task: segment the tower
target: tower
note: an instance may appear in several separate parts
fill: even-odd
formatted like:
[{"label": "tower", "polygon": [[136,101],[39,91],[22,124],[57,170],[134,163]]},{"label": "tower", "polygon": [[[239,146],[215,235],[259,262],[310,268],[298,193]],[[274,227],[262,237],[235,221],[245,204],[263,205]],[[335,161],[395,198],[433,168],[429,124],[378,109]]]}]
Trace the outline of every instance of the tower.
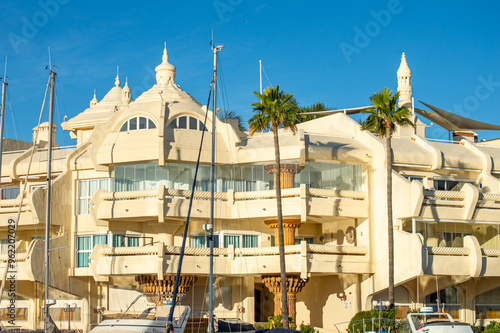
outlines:
[{"label": "tower", "polygon": [[398,86],[397,90],[400,94],[398,105],[400,107],[404,106],[411,107],[412,91],[411,82],[411,78],[412,74],[410,69],[407,63],[406,57],[404,52],[403,52],[401,60],[400,66],[397,72]]}]

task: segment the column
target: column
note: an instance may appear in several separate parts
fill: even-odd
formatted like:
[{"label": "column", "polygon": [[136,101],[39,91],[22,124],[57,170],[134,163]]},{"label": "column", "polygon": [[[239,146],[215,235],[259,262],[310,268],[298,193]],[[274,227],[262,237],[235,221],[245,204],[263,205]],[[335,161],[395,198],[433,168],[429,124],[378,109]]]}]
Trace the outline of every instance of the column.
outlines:
[{"label": "column", "polygon": [[[283,219],[284,246],[291,245],[295,245],[295,229],[300,227],[301,223],[300,219]],[[278,222],[278,219],[268,220],[264,222],[271,228],[274,229],[275,239],[275,246],[279,246],[279,237]]]},{"label": "column", "polygon": [[[296,295],[300,292],[307,282],[307,279],[302,279],[298,276],[287,276],[287,295],[289,311],[289,315],[291,316],[293,321],[295,321],[296,315]],[[278,274],[278,276],[263,276],[262,281],[267,288],[274,294],[274,316],[281,314],[281,278]]]},{"label": "column", "polygon": [[[281,164],[280,167],[281,172],[280,173],[280,184],[281,189],[292,188],[294,187],[294,176],[300,172],[304,168],[296,164]],[[274,175],[274,182],[276,185],[276,168],[274,164],[264,166],[267,172]]]},{"label": "column", "polygon": [[[176,275],[165,275],[163,280],[158,280],[158,275],[137,275],[135,278],[139,285],[141,286],[144,293],[148,294],[171,295],[174,291],[175,281]],[[191,276],[181,275],[179,281],[179,286],[178,293],[186,294],[196,281],[198,277]]]}]

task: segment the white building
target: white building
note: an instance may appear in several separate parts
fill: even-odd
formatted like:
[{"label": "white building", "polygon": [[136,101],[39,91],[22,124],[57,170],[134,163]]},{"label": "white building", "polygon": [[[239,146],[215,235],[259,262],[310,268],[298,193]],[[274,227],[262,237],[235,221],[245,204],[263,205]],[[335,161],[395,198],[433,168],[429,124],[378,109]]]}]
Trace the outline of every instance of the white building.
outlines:
[{"label": "white building", "polygon": [[[56,323],[65,329],[67,320],[66,304],[76,304],[73,320],[75,327],[87,331],[105,317],[124,311],[139,290],[166,292],[173,284],[199,145],[203,131],[211,131],[213,118],[209,110],[207,123],[203,125],[207,109],[175,84],[176,68],[170,64],[165,49],[162,62],[156,69],[157,84],[133,101],[127,84],[122,88],[118,76],[114,87],[99,101],[94,95],[89,108],[61,125],[77,140],[76,148],[54,150],[53,181],[50,297],[58,301],[51,311]],[[280,132],[287,273],[291,279],[289,293],[292,314],[296,311],[296,321],[333,331],[334,324],[348,321],[358,311],[371,308],[372,300],[387,300],[387,239],[385,155],[384,140],[361,130],[358,123],[342,112],[298,125],[298,133]],[[451,143],[437,142],[425,138],[423,125],[419,120],[417,129],[401,129],[393,139],[393,205],[394,209],[396,302],[400,309],[436,303],[436,285],[441,291],[441,301],[455,317],[473,324],[478,318],[500,319],[500,146],[466,140]],[[273,172],[274,154],[272,133],[251,136],[216,118],[216,152],[217,170],[215,224],[218,247],[215,260],[217,316],[239,317],[248,322],[260,322],[279,310],[279,257],[275,244],[276,210]],[[34,149],[3,152],[0,202],[1,274],[6,269],[9,220],[21,213],[16,248],[16,326],[42,328],[44,252],[45,182],[47,151],[42,148],[50,136],[45,125],[45,135],[39,135]],[[184,302],[197,314],[208,311],[206,294],[209,263],[206,235],[201,226],[209,220],[209,169],[211,146],[209,134],[204,139],[189,236],[189,246],[182,270],[184,291],[188,293]],[[401,103],[412,101],[411,73],[404,55],[397,75]],[[2,302],[2,324],[7,325],[10,297],[5,293]],[[34,154],[29,174],[27,165]],[[26,183],[27,193],[21,194]]]}]

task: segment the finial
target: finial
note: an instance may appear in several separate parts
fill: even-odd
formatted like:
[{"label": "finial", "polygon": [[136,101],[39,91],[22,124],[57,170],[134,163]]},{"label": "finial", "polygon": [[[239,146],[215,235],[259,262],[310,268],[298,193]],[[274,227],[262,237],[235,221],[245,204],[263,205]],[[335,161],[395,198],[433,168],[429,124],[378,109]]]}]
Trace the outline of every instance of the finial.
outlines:
[{"label": "finial", "polygon": [[406,59],[405,52],[403,52],[402,55],[402,59]]},{"label": "finial", "polygon": [[117,66],[117,75],[115,81],[115,86],[119,87],[121,83],[120,84],[119,73],[119,66]]},{"label": "finial", "polygon": [[91,108],[98,104],[99,101],[98,100],[96,97],[96,91],[94,88],[94,94],[93,98],[90,102],[90,106]]}]

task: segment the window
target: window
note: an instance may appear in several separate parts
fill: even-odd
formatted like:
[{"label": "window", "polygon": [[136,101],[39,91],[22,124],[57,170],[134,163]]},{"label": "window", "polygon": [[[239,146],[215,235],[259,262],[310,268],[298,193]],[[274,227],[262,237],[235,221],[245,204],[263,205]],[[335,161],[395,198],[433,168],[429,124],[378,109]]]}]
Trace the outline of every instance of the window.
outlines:
[{"label": "window", "polygon": [[418,181],[422,183],[423,183],[423,177],[413,176],[403,176],[406,178],[411,182],[414,180]]},{"label": "window", "polygon": [[[252,248],[259,247],[259,235],[239,234],[233,234],[224,231],[214,235],[214,248],[218,248],[222,245],[225,249],[232,245],[236,248]],[[192,247],[209,247],[208,235],[191,235],[192,243]],[[219,239],[222,239],[223,243],[220,245]]]},{"label": "window", "polygon": [[31,185],[30,188],[30,192],[33,192],[35,189],[40,188],[45,189],[46,187],[46,185]]},{"label": "window", "polygon": [[0,189],[0,196],[2,200],[6,200],[15,199],[19,196],[20,192],[20,188],[18,187],[12,187],[10,188],[4,188]]},{"label": "window", "polygon": [[113,234],[113,241],[112,246],[115,247],[136,247],[140,246],[139,242],[142,237],[136,236],[130,236]]},{"label": "window", "polygon": [[89,214],[90,200],[94,194],[97,190],[102,189],[111,190],[112,188],[111,183],[113,179],[107,178],[103,179],[85,180],[78,181],[77,188],[77,215],[85,215]]},{"label": "window", "polygon": [[107,234],[103,235],[81,236],[78,236],[76,241],[77,251],[77,260],[76,267],[89,267],[90,260],[89,257],[92,250],[96,245],[101,244],[108,244],[108,235]]},{"label": "window", "polygon": [[[204,248],[205,247],[209,247],[209,236],[207,235],[199,235],[195,236],[192,236],[192,246],[195,247],[200,247]],[[219,248],[219,235],[215,234],[214,235],[214,248]]]},{"label": "window", "polygon": [[0,242],[0,254],[7,254],[8,252],[8,246],[9,244],[8,239],[1,239]]},{"label": "window", "polygon": [[201,121],[194,117],[190,116],[181,116],[174,119],[168,124],[167,128],[187,129],[194,130],[205,131],[207,130],[202,121]]},{"label": "window", "polygon": [[442,179],[434,179],[434,187],[436,190],[453,191],[460,191],[462,187],[465,183],[473,183],[473,181],[460,180]]},{"label": "window", "polygon": [[155,129],[156,127],[155,123],[150,119],[145,117],[139,116],[128,119],[123,125],[122,125],[119,131],[120,132],[124,132],[136,130],[151,129]]},{"label": "window", "polygon": [[298,245],[302,242],[301,241],[305,240],[307,244],[314,244],[315,237],[300,237],[300,236],[295,238],[295,245]]}]

